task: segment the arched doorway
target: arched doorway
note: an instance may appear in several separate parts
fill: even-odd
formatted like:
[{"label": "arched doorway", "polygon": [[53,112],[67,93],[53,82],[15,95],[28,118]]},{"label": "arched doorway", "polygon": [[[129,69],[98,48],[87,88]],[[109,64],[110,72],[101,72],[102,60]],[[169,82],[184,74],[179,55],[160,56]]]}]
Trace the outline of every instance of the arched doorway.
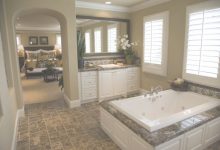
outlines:
[{"label": "arched doorway", "polygon": [[58,82],[62,79],[63,66],[62,65],[62,45],[60,25],[59,21],[55,18],[38,12],[28,12],[17,17],[15,25],[16,31],[17,51],[22,84],[24,101],[24,104],[28,104],[39,103],[58,100],[63,100],[63,95],[61,90],[58,86]]},{"label": "arched doorway", "polygon": [[[25,14],[43,14],[57,19],[60,25],[62,42],[62,47],[63,66],[64,86],[64,97],[67,104],[71,107],[81,106],[80,105],[80,103],[78,91],[78,79],[77,58],[76,60],[77,55],[76,50],[76,46],[74,42],[75,36],[74,34],[70,34],[70,23],[68,22],[67,21],[66,17],[61,13],[54,10],[42,8],[38,8],[34,9],[27,9],[23,10],[18,13],[15,14],[12,21],[15,26],[16,20],[16,18]],[[16,91],[17,96],[20,101],[18,104],[23,105],[23,97],[22,92],[21,83],[20,79],[17,79],[17,87],[18,87]],[[14,37],[14,41],[16,41],[16,30],[14,25],[13,33]],[[73,29],[72,33],[74,33],[74,27],[71,27]],[[15,49],[18,49],[15,45]],[[69,40],[72,39],[72,43],[71,40]]]}]

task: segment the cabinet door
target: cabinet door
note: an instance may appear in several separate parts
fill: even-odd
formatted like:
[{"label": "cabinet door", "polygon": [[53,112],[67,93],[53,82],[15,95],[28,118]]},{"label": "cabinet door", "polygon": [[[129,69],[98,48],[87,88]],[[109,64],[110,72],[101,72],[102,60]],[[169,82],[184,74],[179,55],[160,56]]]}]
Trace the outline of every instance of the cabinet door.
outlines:
[{"label": "cabinet door", "polygon": [[157,146],[155,150],[182,150],[183,148],[182,149],[183,141],[183,136],[180,136],[176,138],[165,143],[158,146]]},{"label": "cabinet door", "polygon": [[99,98],[102,98],[109,97],[113,96],[113,75],[112,75],[113,73],[109,71],[100,71],[99,76]]},{"label": "cabinet door", "polygon": [[128,68],[127,71],[127,91],[130,92],[134,91],[139,90],[140,86],[140,69],[137,67],[133,68]]},{"label": "cabinet door", "polygon": [[126,74],[125,69],[117,69],[119,70],[115,70],[113,73],[113,80],[114,86],[113,84],[114,88],[113,86],[114,91],[114,95],[122,95],[126,94],[127,90],[126,87],[127,89],[126,84]]},{"label": "cabinet door", "polygon": [[184,141],[185,150],[199,150],[203,149],[203,140],[204,128],[205,130],[204,126],[197,128],[185,134],[185,143]]},{"label": "cabinet door", "polygon": [[220,118],[218,118],[208,123],[207,124],[205,134],[205,146],[209,146],[209,145],[214,143],[215,142],[220,139]]}]

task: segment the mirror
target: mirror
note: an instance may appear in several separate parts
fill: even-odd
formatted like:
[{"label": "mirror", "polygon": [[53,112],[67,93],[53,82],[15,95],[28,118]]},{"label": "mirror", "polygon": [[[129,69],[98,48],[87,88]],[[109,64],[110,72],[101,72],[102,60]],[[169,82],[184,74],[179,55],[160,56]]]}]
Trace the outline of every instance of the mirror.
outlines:
[{"label": "mirror", "polygon": [[123,35],[128,34],[129,29],[129,20],[125,19],[115,19],[103,18],[84,16],[77,16],[76,22],[77,26],[77,31],[82,33],[84,35],[85,39],[85,55],[97,55],[118,53],[118,49],[117,42],[118,38]]}]

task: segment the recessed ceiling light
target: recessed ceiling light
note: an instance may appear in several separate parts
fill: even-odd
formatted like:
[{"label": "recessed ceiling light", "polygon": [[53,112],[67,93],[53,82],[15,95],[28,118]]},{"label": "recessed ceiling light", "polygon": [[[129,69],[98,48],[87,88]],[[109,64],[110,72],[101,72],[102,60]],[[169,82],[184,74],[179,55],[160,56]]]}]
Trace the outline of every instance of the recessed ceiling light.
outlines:
[{"label": "recessed ceiling light", "polygon": [[106,1],[105,4],[110,5],[112,3],[110,1]]}]

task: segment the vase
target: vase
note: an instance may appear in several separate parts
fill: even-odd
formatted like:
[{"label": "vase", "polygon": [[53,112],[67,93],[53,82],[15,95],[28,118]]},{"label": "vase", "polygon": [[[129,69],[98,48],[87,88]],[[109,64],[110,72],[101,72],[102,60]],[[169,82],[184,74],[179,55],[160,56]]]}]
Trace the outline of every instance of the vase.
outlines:
[{"label": "vase", "polygon": [[125,56],[126,64],[130,65],[133,64],[133,59],[134,61],[133,56],[127,55],[129,56]]}]

